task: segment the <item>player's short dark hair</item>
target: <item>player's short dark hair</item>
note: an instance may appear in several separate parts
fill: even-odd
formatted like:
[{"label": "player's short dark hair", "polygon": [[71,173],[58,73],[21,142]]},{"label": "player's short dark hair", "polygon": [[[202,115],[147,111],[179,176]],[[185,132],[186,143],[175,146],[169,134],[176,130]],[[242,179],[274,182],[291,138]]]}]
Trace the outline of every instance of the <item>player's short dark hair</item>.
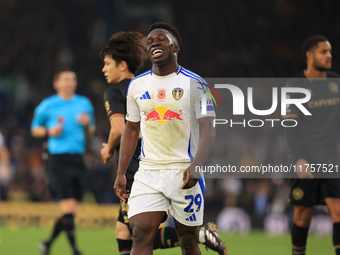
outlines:
[{"label": "player's short dark hair", "polygon": [[75,71],[70,68],[66,67],[62,67],[58,69],[54,72],[53,77],[53,81],[55,81],[59,79],[60,78],[60,74],[63,72],[71,72],[75,73]]},{"label": "player's short dark hair", "polygon": [[144,62],[147,58],[145,42],[145,38],[141,33],[137,32],[116,32],[110,39],[107,45],[103,47],[100,52],[100,56],[103,60],[106,56],[110,56],[115,61],[117,65],[123,61],[127,63],[128,68],[131,73],[136,74],[139,69],[143,66]]},{"label": "player's short dark hair", "polygon": [[177,40],[178,45],[180,45],[181,41],[181,37],[179,33],[176,28],[172,26],[169,24],[162,22],[157,22],[150,26],[150,27],[148,31],[148,35],[152,30],[157,29],[164,29],[168,31],[172,34],[174,35]]},{"label": "player's short dark hair", "polygon": [[302,47],[302,53],[306,60],[306,52],[311,50],[318,45],[319,42],[329,41],[328,40],[326,37],[319,35],[314,35],[309,37],[303,42]]}]

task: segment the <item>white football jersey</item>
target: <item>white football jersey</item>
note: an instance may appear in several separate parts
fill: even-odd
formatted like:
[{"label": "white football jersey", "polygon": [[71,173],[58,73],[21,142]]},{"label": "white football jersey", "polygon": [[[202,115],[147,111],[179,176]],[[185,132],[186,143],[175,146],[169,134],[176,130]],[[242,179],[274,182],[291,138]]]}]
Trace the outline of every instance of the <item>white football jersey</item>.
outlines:
[{"label": "white football jersey", "polygon": [[139,169],[186,169],[195,156],[197,149],[199,138],[199,125],[197,119],[204,117],[216,117],[211,97],[205,92],[210,90],[205,86],[206,82],[202,78],[180,66],[178,66],[177,70],[172,74],[165,76],[157,76],[150,70],[134,78],[129,85],[127,97],[127,110],[126,119],[131,122],[141,122],[142,144]]}]

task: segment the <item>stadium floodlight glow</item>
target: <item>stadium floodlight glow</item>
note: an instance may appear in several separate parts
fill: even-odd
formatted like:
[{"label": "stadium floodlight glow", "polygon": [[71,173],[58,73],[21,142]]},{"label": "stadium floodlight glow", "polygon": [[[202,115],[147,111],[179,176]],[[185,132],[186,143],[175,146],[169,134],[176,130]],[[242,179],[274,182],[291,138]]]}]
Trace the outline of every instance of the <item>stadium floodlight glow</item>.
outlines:
[{"label": "stadium floodlight glow", "polygon": [[[305,115],[312,115],[302,104],[307,102],[311,99],[311,94],[309,90],[303,88],[291,87],[281,87],[281,115],[286,115],[286,113],[288,106],[293,104]],[[222,88],[229,89],[232,95],[233,99],[233,115],[244,115],[244,95],[241,89],[234,85],[230,84],[215,84],[215,88]],[[264,110],[259,110],[254,108],[253,103],[253,91],[251,87],[247,87],[247,102],[249,111],[254,114],[260,116],[270,115],[270,114],[274,113],[277,108],[278,102],[278,89],[275,87],[272,88],[272,105],[270,109]],[[301,93],[306,96],[303,98],[297,98],[293,99],[288,96],[289,93]]]}]

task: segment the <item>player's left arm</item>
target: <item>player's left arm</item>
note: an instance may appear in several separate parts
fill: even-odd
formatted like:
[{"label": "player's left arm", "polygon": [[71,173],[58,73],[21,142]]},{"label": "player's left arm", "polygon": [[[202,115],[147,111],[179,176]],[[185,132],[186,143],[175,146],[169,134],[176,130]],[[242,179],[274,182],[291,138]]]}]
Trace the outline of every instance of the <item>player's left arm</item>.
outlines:
[{"label": "player's left arm", "polygon": [[196,155],[194,159],[191,163],[189,168],[185,172],[183,177],[184,181],[182,189],[188,189],[196,185],[196,184],[199,179],[199,175],[200,173],[195,170],[197,166],[202,166],[209,155],[213,146],[214,141],[215,137],[215,132],[216,128],[214,126],[214,121],[215,117],[206,117],[198,119],[199,127],[200,125],[201,134]]},{"label": "player's left arm", "polygon": [[[201,85],[197,88],[192,87],[190,91],[190,95],[193,106],[194,112],[199,125],[201,133],[196,154],[194,158],[189,167],[184,173],[183,178],[184,182],[182,188],[183,189],[188,189],[196,185],[196,184],[199,179],[199,174],[201,173],[195,171],[197,166],[202,166],[205,161],[210,153],[214,142],[215,136],[215,125],[214,127],[215,112],[212,99],[209,94],[208,94],[201,89]],[[206,101],[206,104],[203,104],[202,100]],[[201,109],[205,105],[206,109]],[[203,83],[206,84],[206,83],[202,78]],[[202,88],[209,89],[203,86],[202,86]]]}]

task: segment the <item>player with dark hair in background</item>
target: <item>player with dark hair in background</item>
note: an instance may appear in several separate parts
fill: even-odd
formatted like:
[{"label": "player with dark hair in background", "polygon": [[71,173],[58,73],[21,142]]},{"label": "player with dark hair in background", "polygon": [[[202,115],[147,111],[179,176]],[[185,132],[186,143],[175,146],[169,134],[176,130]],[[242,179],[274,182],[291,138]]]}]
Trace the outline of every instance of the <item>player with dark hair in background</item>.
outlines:
[{"label": "player with dark hair in background", "polygon": [[55,223],[51,237],[46,241],[39,244],[43,255],[48,255],[52,244],[61,231],[65,231],[73,251],[73,255],[81,255],[76,244],[74,219],[76,214],[77,204],[81,199],[86,187],[87,177],[87,170],[82,155],[85,151],[86,137],[92,135],[95,130],[94,110],[90,100],[83,96],[75,94],[77,83],[77,79],[76,75],[72,70],[66,69],[61,69],[54,74],[53,85],[58,94],[45,99],[36,107],[31,127],[31,133],[34,137],[39,138],[48,137],[48,150],[47,171],[51,187],[54,192],[55,199],[59,201],[60,206],[63,216]]},{"label": "player with dark hair in background", "polygon": [[[113,155],[116,148],[119,154],[120,139],[125,126],[126,106],[126,96],[129,84],[137,72],[142,66],[147,57],[145,50],[145,38],[138,32],[118,32],[113,35],[106,46],[101,50],[100,55],[104,62],[104,66],[102,70],[108,82],[112,85],[105,90],[104,97],[105,107],[109,118],[111,127],[108,142],[103,144],[103,148],[101,152],[103,162],[107,164],[109,160]],[[116,235],[120,254],[129,254],[132,247],[132,231],[129,224],[126,202],[122,201],[117,222]],[[170,248],[178,246],[178,237],[175,229],[171,227],[159,228],[153,241],[153,249],[163,248]],[[139,157],[141,154],[141,139],[138,139],[137,147],[132,158],[125,174],[127,181],[126,190],[130,190],[134,180],[134,176],[139,167]],[[213,243],[216,238],[213,224],[210,224],[201,229],[203,235],[212,233],[205,242],[207,247],[217,251],[216,245]],[[218,236],[216,242],[218,245]]]},{"label": "player with dark hair in background", "polygon": [[[296,171],[299,178],[292,180],[290,199],[291,203],[294,207],[294,224],[291,232],[292,236],[292,253],[295,255],[305,255],[306,243],[308,232],[312,217],[314,205],[322,205],[326,204],[333,220],[333,243],[337,255],[340,255],[340,179],[334,178],[327,178],[323,168],[323,176],[315,170],[315,166],[321,165],[329,169],[339,167],[340,162],[337,144],[340,93],[339,88],[339,75],[334,73],[330,72],[332,56],[331,52],[332,48],[328,40],[324,36],[315,35],[306,39],[302,47],[302,51],[307,63],[307,69],[295,76],[288,84],[289,87],[300,87],[308,89],[311,93],[311,98],[305,106],[312,116],[303,115],[295,105],[290,105],[284,118],[296,118],[298,122],[297,126],[293,128],[285,128],[286,136],[293,161],[296,165]],[[297,98],[299,95],[291,93],[289,98]]]},{"label": "player with dark hair in background", "polygon": [[[155,238],[159,233],[159,225],[169,210],[174,218],[179,241],[183,254],[200,254],[198,243],[203,243],[220,254],[225,254],[225,248],[216,233],[216,229],[212,229],[213,225],[207,225],[197,232],[197,227],[203,223],[203,206],[204,180],[199,176],[192,176],[190,170],[190,161],[194,164],[202,164],[210,151],[214,136],[214,131],[212,125],[214,111],[210,109],[206,116],[199,116],[199,103],[196,99],[201,95],[199,90],[193,92],[195,105],[190,105],[190,78],[197,79],[197,76],[177,64],[177,55],[179,50],[180,38],[178,31],[173,27],[165,23],[159,22],[150,27],[147,42],[147,53],[153,65],[152,70],[138,76],[131,81],[128,89],[126,117],[127,121],[122,136],[118,171],[114,187],[118,197],[125,202],[128,197],[125,174],[138,142],[139,130],[141,124],[142,142],[139,170],[136,174],[129,201],[128,215],[133,237],[133,244],[131,254],[152,254]],[[198,146],[198,123],[201,125],[202,137]],[[189,136],[191,122],[193,126],[193,135]],[[193,159],[198,148],[197,158]],[[188,116],[192,111],[192,119]],[[204,143],[205,150],[201,150]],[[191,205],[195,199],[195,206]],[[177,107],[183,107],[183,111]],[[204,82],[199,78],[199,82]],[[171,103],[173,107],[170,111]],[[195,106],[195,110],[190,108]]]}]

